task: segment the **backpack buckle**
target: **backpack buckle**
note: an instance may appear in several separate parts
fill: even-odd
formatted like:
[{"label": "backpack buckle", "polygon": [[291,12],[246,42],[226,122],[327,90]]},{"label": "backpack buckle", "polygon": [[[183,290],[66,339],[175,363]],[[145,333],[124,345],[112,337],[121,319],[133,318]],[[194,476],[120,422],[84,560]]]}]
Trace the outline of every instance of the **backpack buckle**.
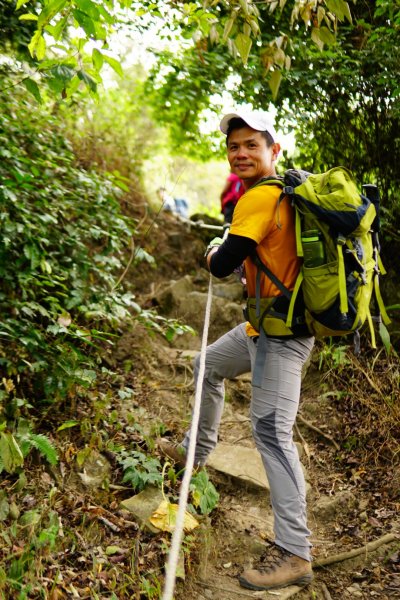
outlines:
[{"label": "backpack buckle", "polygon": [[286,195],[293,195],[294,193],[294,187],[290,186],[286,186],[282,189],[282,193]]},{"label": "backpack buckle", "polygon": [[337,236],[336,240],[337,244],[342,246],[346,244],[346,237],[339,233]]}]

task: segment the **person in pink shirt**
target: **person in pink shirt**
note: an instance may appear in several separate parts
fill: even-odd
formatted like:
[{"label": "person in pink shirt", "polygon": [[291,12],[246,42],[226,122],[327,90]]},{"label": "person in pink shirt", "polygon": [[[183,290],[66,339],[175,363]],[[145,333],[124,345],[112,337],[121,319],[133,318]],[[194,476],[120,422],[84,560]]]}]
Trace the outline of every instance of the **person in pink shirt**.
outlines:
[{"label": "person in pink shirt", "polygon": [[220,197],[221,199],[221,212],[224,216],[224,223],[231,223],[234,209],[239,199],[244,193],[244,188],[242,180],[235,174],[231,172],[227,179],[223,190]]}]

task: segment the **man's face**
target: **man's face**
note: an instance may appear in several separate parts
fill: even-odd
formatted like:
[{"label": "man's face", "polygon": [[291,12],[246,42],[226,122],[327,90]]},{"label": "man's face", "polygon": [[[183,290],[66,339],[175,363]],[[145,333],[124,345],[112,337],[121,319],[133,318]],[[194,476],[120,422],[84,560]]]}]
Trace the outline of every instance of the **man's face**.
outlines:
[{"label": "man's face", "polygon": [[228,160],[233,172],[244,181],[246,189],[258,181],[261,177],[275,176],[275,161],[281,147],[276,143],[269,147],[265,138],[262,133],[249,127],[244,127],[232,131],[229,136],[227,146],[227,150]]}]

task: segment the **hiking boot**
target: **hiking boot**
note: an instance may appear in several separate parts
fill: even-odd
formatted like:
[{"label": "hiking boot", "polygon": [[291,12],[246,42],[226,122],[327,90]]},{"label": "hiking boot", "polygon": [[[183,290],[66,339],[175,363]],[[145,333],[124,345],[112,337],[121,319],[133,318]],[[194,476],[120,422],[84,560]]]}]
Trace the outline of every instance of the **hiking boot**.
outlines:
[{"label": "hiking boot", "polygon": [[266,590],[280,588],[292,585],[304,586],[310,583],[313,577],[312,570],[310,562],[299,557],[276,545],[274,546],[264,559],[263,564],[259,570],[255,569],[246,570],[239,578],[240,585],[248,589],[257,590]]},{"label": "hiking boot", "polygon": [[[172,460],[177,467],[181,470],[185,469],[186,465],[186,449],[182,446],[178,444],[174,444],[165,438],[160,438],[157,442],[158,448],[162,455]],[[193,466],[193,470],[197,472],[203,469],[203,465],[195,461]]]}]

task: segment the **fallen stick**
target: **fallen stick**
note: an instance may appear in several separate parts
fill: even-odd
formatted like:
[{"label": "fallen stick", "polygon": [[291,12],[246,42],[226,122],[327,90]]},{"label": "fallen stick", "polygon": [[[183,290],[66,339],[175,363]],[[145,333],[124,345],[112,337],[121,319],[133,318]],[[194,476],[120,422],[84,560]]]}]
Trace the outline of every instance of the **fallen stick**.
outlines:
[{"label": "fallen stick", "polygon": [[386,534],[380,538],[371,542],[367,543],[366,545],[359,548],[328,557],[314,560],[313,563],[313,568],[319,568],[350,559],[360,555],[364,553],[366,554],[375,550],[379,547],[386,544],[393,542],[391,541],[400,540],[400,534]]},{"label": "fallen stick", "polygon": [[[229,594],[234,594],[238,596],[244,597],[255,598],[255,592],[247,592],[243,590],[237,590],[220,586],[214,585],[216,584],[211,584],[206,581],[197,580],[195,583],[200,586],[224,592],[229,592]],[[274,594],[278,593],[272,590],[267,592]]]},{"label": "fallen stick", "polygon": [[121,531],[120,527],[111,522],[111,521],[103,516],[98,516],[97,519],[112,530],[114,533],[118,533]]},{"label": "fallen stick", "polygon": [[332,598],[327,587],[325,583],[322,583],[322,590],[324,595],[324,599],[327,600],[332,600]]},{"label": "fallen stick", "polygon": [[304,425],[305,425],[310,429],[330,441],[334,446],[337,451],[339,451],[340,447],[334,439],[329,435],[325,433],[320,429],[312,424],[307,420],[299,413],[298,412],[297,417]]}]

